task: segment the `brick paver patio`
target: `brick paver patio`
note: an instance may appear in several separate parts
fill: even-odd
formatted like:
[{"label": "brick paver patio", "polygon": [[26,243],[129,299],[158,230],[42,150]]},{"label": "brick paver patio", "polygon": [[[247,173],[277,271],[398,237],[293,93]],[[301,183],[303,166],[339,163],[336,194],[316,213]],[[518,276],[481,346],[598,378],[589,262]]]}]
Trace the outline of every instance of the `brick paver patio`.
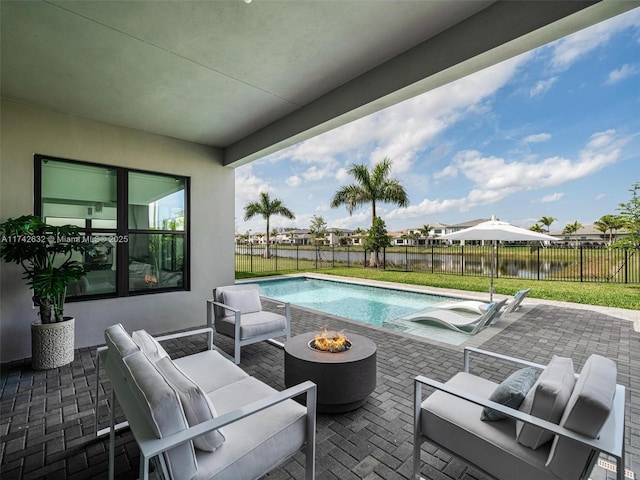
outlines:
[{"label": "brick paver patio", "polygon": [[[318,414],[316,479],[366,480],[410,479],[412,456],[412,408],[413,378],[419,373],[444,382],[461,368],[462,348],[426,340],[292,307],[292,334],[318,329],[324,325],[369,337],[378,344],[378,369],[377,388],[363,407],[347,414]],[[2,479],[107,479],[107,437],[96,439],[93,421],[95,386],[95,349],[79,349],[72,365],[44,372],[32,372],[28,360],[2,365],[0,475]],[[632,322],[584,309],[562,308],[545,304],[525,305],[522,316],[482,343],[481,348],[545,364],[554,354],[572,357],[578,370],[592,352],[612,358],[618,365],[618,382],[627,386],[626,440],[627,468],[638,474],[640,465],[640,334],[634,331]],[[243,349],[241,366],[250,374],[278,389],[283,389],[283,351],[265,342]],[[422,451],[423,477],[430,480],[479,480],[485,477],[425,443]],[[125,430],[117,434],[116,479],[137,478],[138,451],[130,433]],[[304,478],[300,454],[267,477],[276,480]],[[188,342],[167,342],[166,348],[174,358],[204,348],[204,337]],[[502,365],[478,362],[472,363],[474,372],[499,381],[510,371]],[[591,477],[595,480],[614,477],[598,466]],[[100,427],[108,425],[108,413],[104,399]],[[221,338],[217,344],[230,353],[231,343]],[[110,387],[103,377],[101,391],[108,392]]]}]

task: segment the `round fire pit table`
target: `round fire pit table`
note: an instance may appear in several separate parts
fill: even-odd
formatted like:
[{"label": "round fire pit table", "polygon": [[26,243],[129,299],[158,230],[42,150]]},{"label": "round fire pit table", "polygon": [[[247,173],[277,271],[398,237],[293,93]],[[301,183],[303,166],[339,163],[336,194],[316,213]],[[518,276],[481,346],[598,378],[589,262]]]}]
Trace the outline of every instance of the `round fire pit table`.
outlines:
[{"label": "round fire pit table", "polygon": [[284,377],[286,388],[307,380],[312,380],[317,386],[317,408],[319,412],[336,413],[351,411],[363,405],[376,386],[376,352],[377,348],[374,342],[365,337],[354,334],[348,334],[347,336],[352,345],[350,349],[342,352],[334,352],[318,351],[310,348],[309,342],[313,340],[317,332],[308,332],[291,338],[285,345]]}]

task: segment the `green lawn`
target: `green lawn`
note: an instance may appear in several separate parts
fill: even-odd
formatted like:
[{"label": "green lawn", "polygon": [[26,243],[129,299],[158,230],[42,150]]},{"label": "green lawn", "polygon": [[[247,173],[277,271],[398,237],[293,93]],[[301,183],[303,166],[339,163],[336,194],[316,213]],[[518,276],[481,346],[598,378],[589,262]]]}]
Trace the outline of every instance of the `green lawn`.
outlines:
[{"label": "green lawn", "polygon": [[[530,297],[534,298],[613,307],[640,310],[640,285],[601,283],[589,283],[517,279],[507,279],[497,278],[494,285],[496,293],[508,295],[513,295],[517,290],[531,288]],[[392,282],[436,287],[478,292],[488,292],[489,286],[489,278],[428,273],[422,272],[402,272],[353,267],[344,268],[324,268],[320,270],[309,269],[314,272]],[[235,274],[237,278],[252,278],[289,273],[303,273],[299,270],[284,270],[276,272],[248,274],[239,272]]]}]

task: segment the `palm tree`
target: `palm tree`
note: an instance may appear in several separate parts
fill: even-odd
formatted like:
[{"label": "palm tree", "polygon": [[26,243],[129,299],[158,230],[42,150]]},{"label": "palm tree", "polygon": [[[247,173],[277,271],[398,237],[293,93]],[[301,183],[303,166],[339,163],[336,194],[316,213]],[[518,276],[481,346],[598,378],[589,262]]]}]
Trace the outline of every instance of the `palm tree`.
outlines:
[{"label": "palm tree", "polygon": [[428,240],[431,228],[432,227],[428,224],[425,224],[419,231],[419,235],[424,236],[425,240],[425,245],[429,244]]},{"label": "palm tree", "polygon": [[594,222],[594,227],[603,233],[609,232],[609,245],[611,245],[615,236],[618,230],[624,227],[624,219],[619,215],[613,215],[610,214],[602,216],[598,221]]},{"label": "palm tree", "polygon": [[[563,231],[563,234],[568,235],[570,236],[575,234],[579,229],[583,228],[583,226],[580,222],[576,221],[574,222],[566,225]],[[576,241],[575,245],[577,248],[577,238]]]},{"label": "palm tree", "polygon": [[543,216],[538,222],[547,227],[547,232],[549,235],[550,231],[550,225],[557,219],[553,217],[548,216],[550,217]]},{"label": "palm tree", "polygon": [[542,233],[544,232],[542,226],[538,224],[535,224],[528,229],[530,230],[538,233]]},{"label": "palm tree", "polygon": [[286,207],[284,205],[281,200],[277,199],[272,200],[267,192],[260,192],[260,200],[257,202],[251,202],[244,207],[245,213],[244,221],[247,221],[255,216],[259,215],[266,220],[266,258],[270,258],[269,250],[270,238],[269,240],[270,217],[274,215],[281,215],[291,219],[295,219],[295,215]]},{"label": "palm tree", "polygon": [[[352,214],[355,208],[367,204],[371,204],[372,216],[372,227],[376,217],[376,206],[378,202],[393,203],[401,207],[406,207],[409,203],[406,191],[397,179],[389,178],[392,163],[389,158],[385,158],[370,170],[363,164],[356,164],[347,172],[355,178],[356,183],[340,187],[331,201],[331,207],[335,208],[341,205],[346,205],[348,212]],[[377,251],[372,251],[370,265],[378,266]]]}]

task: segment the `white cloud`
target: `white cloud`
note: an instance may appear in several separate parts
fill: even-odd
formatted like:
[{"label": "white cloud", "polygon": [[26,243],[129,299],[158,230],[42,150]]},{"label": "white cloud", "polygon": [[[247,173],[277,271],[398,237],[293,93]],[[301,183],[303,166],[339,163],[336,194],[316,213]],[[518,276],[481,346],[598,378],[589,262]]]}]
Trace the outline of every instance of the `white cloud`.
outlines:
[{"label": "white cloud", "polygon": [[302,180],[298,175],[294,175],[289,177],[285,180],[286,185],[290,187],[295,187],[299,186],[302,182]]},{"label": "white cloud", "polygon": [[524,137],[522,141],[525,143],[537,143],[549,141],[551,138],[551,134],[547,133],[542,133],[538,134],[534,134]]},{"label": "white cloud", "polygon": [[596,201],[599,201],[605,198],[606,196],[606,194],[600,193],[602,194],[598,194],[595,198]]},{"label": "white cloud", "polygon": [[[559,157],[550,157],[537,162],[510,161],[496,156],[484,156],[477,150],[465,150],[456,154],[451,164],[439,172],[434,173],[434,177],[443,180],[456,177],[463,177],[473,185],[471,191],[464,197],[439,200],[425,199],[417,205],[413,205],[405,209],[396,209],[389,214],[389,218],[415,217],[453,210],[467,211],[476,206],[494,204],[518,192],[558,186],[568,182],[595,174],[607,166],[616,162],[620,158],[622,146],[629,141],[630,137],[619,137],[613,129],[603,132],[598,132],[592,135],[575,160]],[[562,193],[547,197],[545,201],[556,201]],[[463,181],[456,178],[455,182]]]},{"label": "white cloud", "polygon": [[555,202],[560,200],[564,197],[564,193],[557,192],[543,197],[539,200],[539,203],[550,203]]},{"label": "white cloud", "polygon": [[529,92],[530,99],[531,98],[545,94],[557,80],[557,77],[552,77],[545,80],[541,80],[537,82],[531,89]]},{"label": "white cloud", "polygon": [[323,180],[332,176],[335,168],[335,162],[331,162],[327,164],[320,167],[314,166],[309,167],[303,174],[304,179],[307,181],[318,181]]},{"label": "white cloud", "polygon": [[340,183],[345,183],[350,180],[350,176],[346,168],[339,168],[336,174],[336,180]]},{"label": "white cloud", "polygon": [[607,43],[614,34],[620,31],[630,27],[640,28],[640,9],[637,8],[622,15],[617,16],[588,28],[577,32],[552,43],[549,47],[552,49],[552,57],[551,64],[554,69],[560,71],[566,70],[574,63],[599,46]]},{"label": "white cloud", "polygon": [[531,53],[526,53],[451,83],[335,129],[269,156],[264,160],[275,160],[286,159],[313,165],[317,169],[308,173],[313,178],[328,165],[338,173],[339,178],[348,178],[345,171],[340,171],[333,166],[338,157],[345,158],[349,168],[354,163],[374,163],[388,156],[394,163],[392,176],[409,171],[415,160],[418,152],[432,144],[438,135],[469,112],[474,112],[479,108],[486,108],[483,103],[511,80],[519,68],[531,57]]},{"label": "white cloud", "polygon": [[605,84],[612,85],[618,82],[640,73],[640,68],[636,65],[625,64],[621,68],[614,70],[610,72],[606,81],[605,80]]}]

